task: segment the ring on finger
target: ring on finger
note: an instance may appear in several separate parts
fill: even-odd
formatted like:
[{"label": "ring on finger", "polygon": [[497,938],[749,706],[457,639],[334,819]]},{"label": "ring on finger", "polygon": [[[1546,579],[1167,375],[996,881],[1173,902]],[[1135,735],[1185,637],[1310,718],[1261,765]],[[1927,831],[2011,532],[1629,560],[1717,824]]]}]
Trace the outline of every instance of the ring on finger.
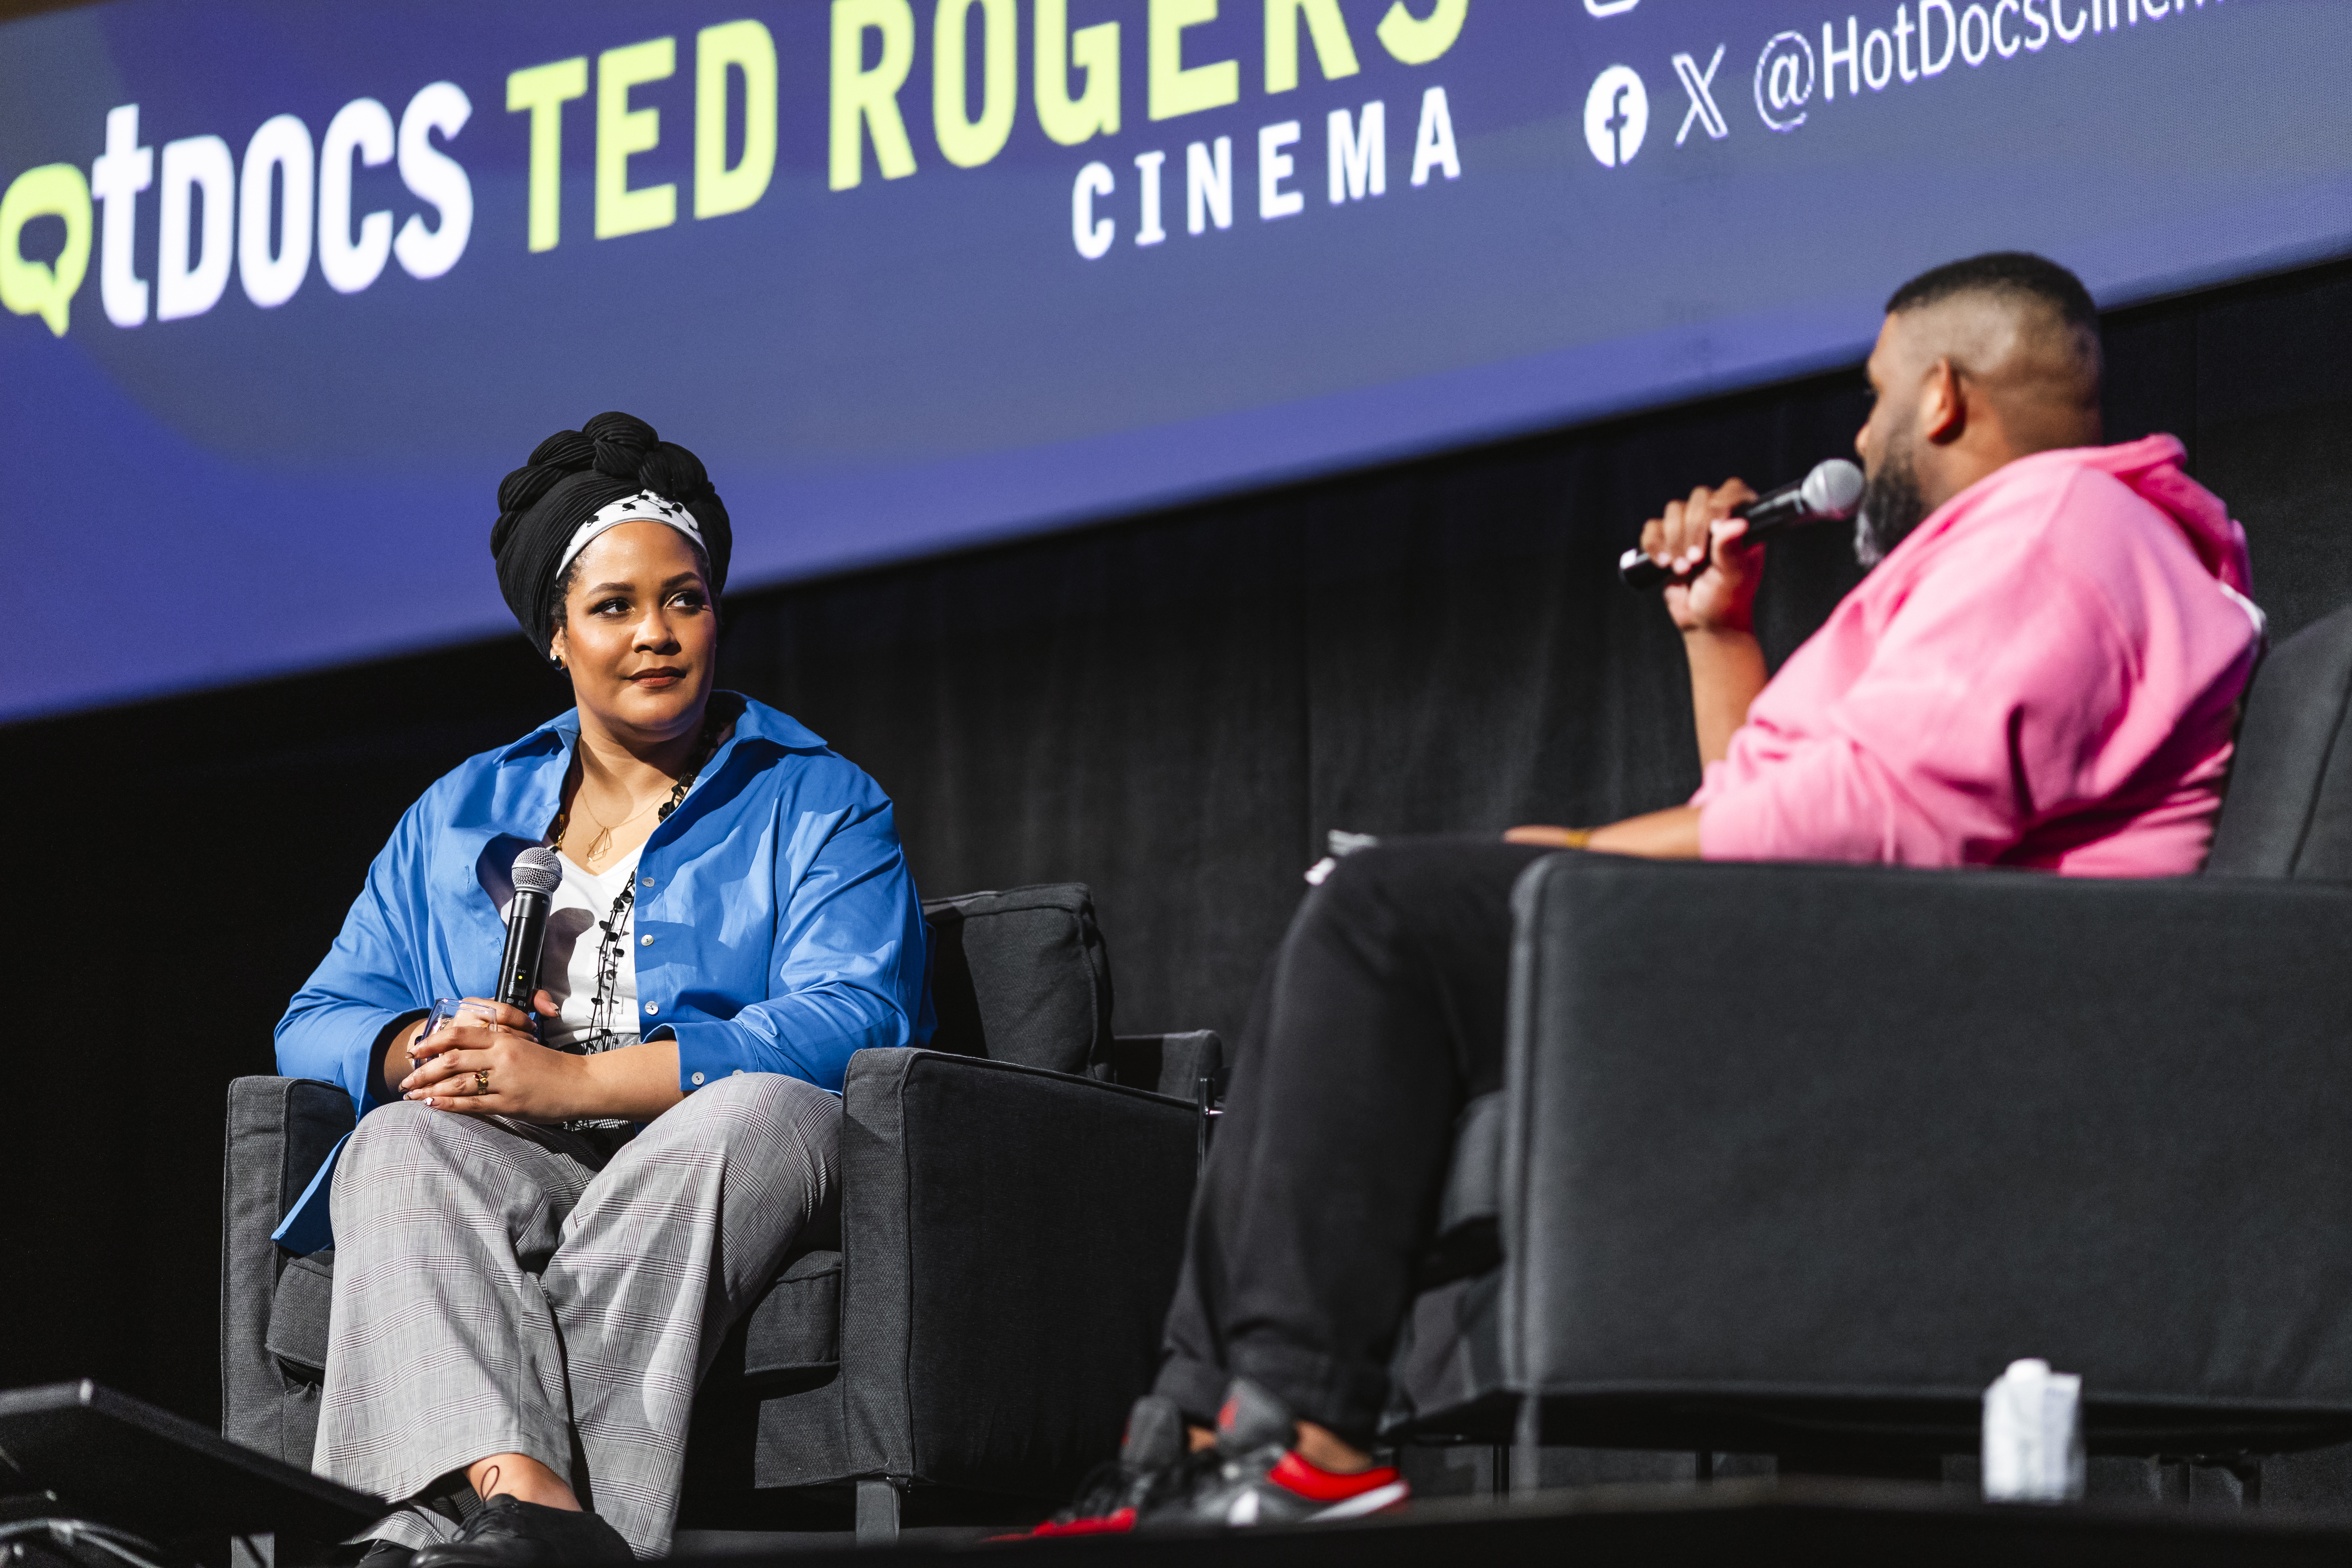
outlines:
[{"label": "ring on finger", "polygon": [[477,1068],[475,1075],[477,1095],[487,1095],[489,1091],[489,1068]]}]

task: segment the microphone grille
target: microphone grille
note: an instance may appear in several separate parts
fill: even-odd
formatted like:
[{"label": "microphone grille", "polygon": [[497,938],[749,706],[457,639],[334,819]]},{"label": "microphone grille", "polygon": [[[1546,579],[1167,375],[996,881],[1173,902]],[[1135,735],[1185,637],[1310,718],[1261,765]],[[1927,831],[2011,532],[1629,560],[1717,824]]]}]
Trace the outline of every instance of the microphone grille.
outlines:
[{"label": "microphone grille", "polygon": [[551,895],[562,883],[562,874],[560,859],[553,851],[543,847],[534,846],[526,848],[518,855],[512,866],[511,879],[518,893],[533,893],[544,896]]},{"label": "microphone grille", "polygon": [[1851,461],[1837,458],[1822,462],[1808,475],[1801,488],[1801,496],[1809,510],[1818,517],[1833,520],[1851,517],[1858,510],[1865,489],[1865,478],[1860,468]]}]

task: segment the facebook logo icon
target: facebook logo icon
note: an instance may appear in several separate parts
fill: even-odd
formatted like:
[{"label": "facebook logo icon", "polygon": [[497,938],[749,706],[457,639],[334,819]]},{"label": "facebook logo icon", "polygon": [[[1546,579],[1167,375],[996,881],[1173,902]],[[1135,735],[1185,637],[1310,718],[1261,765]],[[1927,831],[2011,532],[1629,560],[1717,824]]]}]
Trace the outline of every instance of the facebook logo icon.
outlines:
[{"label": "facebook logo icon", "polygon": [[1643,79],[1632,68],[1617,64],[1601,72],[1588,96],[1584,120],[1586,138],[1593,156],[1606,168],[1618,168],[1631,162],[1641,148],[1649,122],[1649,100]]}]

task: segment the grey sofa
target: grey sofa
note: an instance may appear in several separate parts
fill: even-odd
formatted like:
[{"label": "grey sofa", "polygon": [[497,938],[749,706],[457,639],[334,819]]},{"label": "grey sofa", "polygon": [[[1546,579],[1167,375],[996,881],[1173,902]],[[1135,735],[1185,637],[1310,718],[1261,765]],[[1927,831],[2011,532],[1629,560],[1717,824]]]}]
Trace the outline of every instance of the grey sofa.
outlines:
[{"label": "grey sofa", "polygon": [[[1109,965],[1085,887],[1059,884],[928,903],[940,1027],[931,1049],[865,1051],[852,1058],[845,1089],[840,1232],[801,1251],[721,1349],[698,1400],[681,1521],[838,1527],[854,1515],[861,1540],[895,1536],[904,1497],[923,1519],[1038,1518],[1117,1442],[1129,1401],[1150,1383],[1197,1165],[1200,1083],[1219,1074],[1222,1047],[1213,1033],[1113,1037]],[[309,1465],[326,1349],[333,1255],[290,1256],[268,1236],[353,1118],[349,1098],[329,1084],[280,1078],[244,1078],[230,1086],[224,1197],[221,1344],[225,1436],[296,1464]]]},{"label": "grey sofa", "polygon": [[1485,1265],[1430,1281],[1401,1345],[1391,1429],[1500,1440],[1778,1453],[1811,1468],[1932,1474],[1935,1455],[1974,1450],[1981,1390],[2013,1358],[2034,1355],[2084,1376],[2086,1429],[2095,1452],[2220,1458],[2257,1486],[2262,1456],[2352,1439],[2352,609],[2306,629],[2267,658],[2250,694],[2230,792],[2205,876],[2154,882],[2085,882],[1996,871],[1925,873],[1796,865],[1660,865],[1565,854],[1535,864],[1518,885],[1506,1089],[1465,1112],[1445,1215],[1454,1258],[1486,1239]]}]

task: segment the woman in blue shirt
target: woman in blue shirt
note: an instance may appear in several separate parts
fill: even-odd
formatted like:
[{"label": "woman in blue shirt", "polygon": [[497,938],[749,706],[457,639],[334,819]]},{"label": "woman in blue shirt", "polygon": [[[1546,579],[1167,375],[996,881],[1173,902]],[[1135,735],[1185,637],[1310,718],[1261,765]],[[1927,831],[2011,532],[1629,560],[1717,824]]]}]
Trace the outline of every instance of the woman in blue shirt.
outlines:
[{"label": "woman in blue shirt", "polygon": [[[711,686],[730,527],[698,460],[630,416],[609,413],[548,439],[501,486],[492,544],[508,605],[573,689],[575,710],[443,777],[404,816],[326,958],[277,1031],[280,1071],[341,1082],[362,1112],[357,1130],[279,1231],[292,1247],[337,1247],[331,1335],[314,1469],[405,1505],[373,1529],[371,1568],[612,1561],[667,1549],[694,1389],[721,1338],[796,1247],[833,1222],[839,1086],[855,1050],[920,1044],[929,1034],[927,936],[887,796],[787,715]],[[538,844],[562,858],[533,1015],[493,1002],[516,853]],[[422,1036],[437,997],[467,998],[457,1019]]]}]

